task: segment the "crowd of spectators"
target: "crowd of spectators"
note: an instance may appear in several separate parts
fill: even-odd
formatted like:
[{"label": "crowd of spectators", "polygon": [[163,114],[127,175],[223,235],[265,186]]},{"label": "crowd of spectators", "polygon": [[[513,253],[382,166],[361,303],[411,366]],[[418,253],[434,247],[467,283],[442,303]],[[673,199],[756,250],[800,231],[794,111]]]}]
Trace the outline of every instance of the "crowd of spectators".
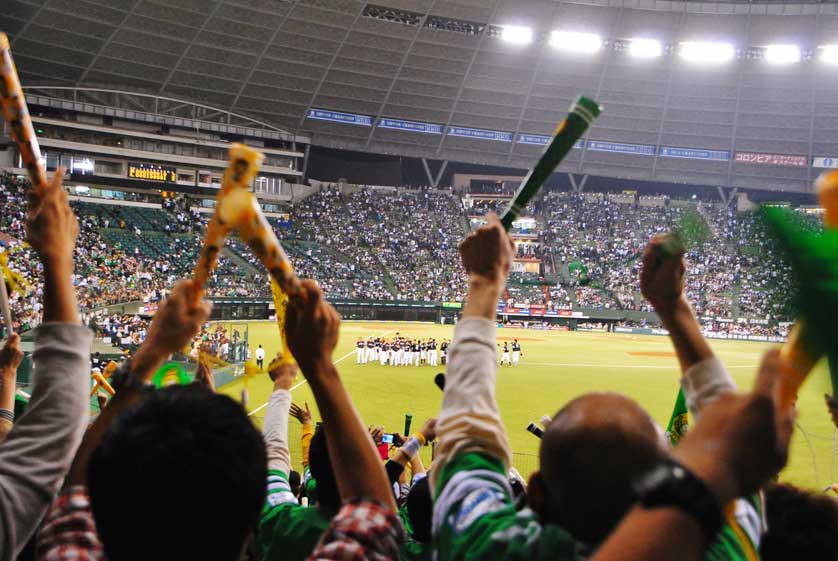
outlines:
[{"label": "crowd of spectators", "polygon": [[[791,317],[792,311],[784,308],[791,283],[787,267],[756,216],[750,212],[739,212],[723,205],[700,202],[684,205],[669,204],[644,206],[633,199],[629,202],[619,202],[604,193],[587,193],[582,195],[552,192],[545,197],[544,213],[545,229],[542,233],[545,250],[568,288],[574,288],[577,305],[586,307],[651,311],[651,306],[641,298],[636,280],[640,265],[640,256],[646,240],[655,234],[682,229],[686,214],[697,211],[711,233],[706,239],[688,240],[689,282],[687,292],[700,317],[719,318],[759,318],[774,321]],[[586,270],[585,286],[579,286],[578,270],[572,270],[572,263],[580,263]]]},{"label": "crowd of spectators", "polygon": [[[759,318],[775,324],[794,315],[787,307],[790,279],[782,258],[753,214],[702,201],[689,202],[609,196],[605,193],[550,192],[529,206],[526,213],[537,226],[516,246],[516,257],[535,260],[540,268],[535,280],[511,277],[504,299],[513,303],[544,306],[552,310],[574,307],[651,312],[636,283],[644,241],[654,234],[679,229],[690,213],[699,215],[711,235],[688,245],[689,281],[687,291],[701,320]],[[317,278],[326,294],[333,298],[364,300],[463,301],[466,286],[464,273],[457,263],[456,241],[462,236],[473,213],[501,209],[507,202],[488,198],[469,208],[451,191],[362,189],[342,191],[326,186],[322,191],[296,204],[283,228],[271,218],[299,275]],[[160,209],[97,204],[88,199],[72,205],[78,212],[81,240],[76,249],[77,265],[74,279],[83,311],[126,301],[150,301],[175,279],[187,275],[195,263],[208,217],[197,212],[185,199],[165,199]],[[12,294],[12,304],[19,329],[33,328],[39,322],[39,287],[32,252],[14,241],[24,236],[25,182],[8,174],[0,176],[0,201],[6,210],[0,219],[12,268],[22,275],[30,289]],[[209,286],[210,295],[230,297],[267,297],[271,294],[261,264],[235,234],[229,239]],[[472,228],[486,221],[480,216]]]}]

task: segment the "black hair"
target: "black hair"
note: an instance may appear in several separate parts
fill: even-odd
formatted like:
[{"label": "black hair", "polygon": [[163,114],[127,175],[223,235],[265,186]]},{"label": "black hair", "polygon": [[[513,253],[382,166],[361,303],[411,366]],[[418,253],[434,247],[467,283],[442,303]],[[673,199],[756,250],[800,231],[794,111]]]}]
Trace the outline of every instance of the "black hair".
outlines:
[{"label": "black hair", "polygon": [[211,561],[236,561],[256,523],[266,497],[267,458],[262,436],[251,422],[242,407],[227,396],[213,393],[198,384],[172,386],[157,391],[116,417],[92,455],[88,469],[88,480],[92,511],[107,558],[111,561],[180,561],[193,558]]},{"label": "black hair", "polygon": [[319,423],[310,442],[309,459],[309,466],[312,476],[316,481],[316,492],[318,504],[323,507],[338,509],[341,503],[341,498],[337,485],[331,460],[329,454],[324,426]]},{"label": "black hair", "polygon": [[416,541],[421,543],[430,544],[432,537],[432,513],[433,505],[428,477],[424,477],[415,483],[411,488],[408,494],[406,503],[408,518],[410,522],[412,533],[412,538]]},{"label": "black hair", "polygon": [[766,561],[795,559],[809,561],[834,561],[838,550],[838,501],[831,496],[810,493],[786,484],[770,484],[765,489],[765,505],[768,529],[760,544],[760,558]]}]

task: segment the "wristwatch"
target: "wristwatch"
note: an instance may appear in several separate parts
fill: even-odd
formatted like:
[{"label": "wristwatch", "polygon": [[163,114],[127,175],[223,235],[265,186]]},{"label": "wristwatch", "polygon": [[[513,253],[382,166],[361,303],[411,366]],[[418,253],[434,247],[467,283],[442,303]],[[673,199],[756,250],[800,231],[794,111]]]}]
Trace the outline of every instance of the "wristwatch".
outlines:
[{"label": "wristwatch", "polygon": [[117,368],[111,377],[111,385],[117,393],[123,389],[133,391],[139,393],[143,393],[154,389],[154,385],[150,383],[145,382],[138,377],[132,374],[131,363],[130,358],[121,363]]},{"label": "wristwatch", "polygon": [[723,523],[722,508],[717,498],[704,482],[685,467],[673,459],[667,459],[634,481],[633,488],[640,503],[646,508],[670,507],[679,509],[692,516],[700,525],[705,535],[708,544],[714,540]]}]

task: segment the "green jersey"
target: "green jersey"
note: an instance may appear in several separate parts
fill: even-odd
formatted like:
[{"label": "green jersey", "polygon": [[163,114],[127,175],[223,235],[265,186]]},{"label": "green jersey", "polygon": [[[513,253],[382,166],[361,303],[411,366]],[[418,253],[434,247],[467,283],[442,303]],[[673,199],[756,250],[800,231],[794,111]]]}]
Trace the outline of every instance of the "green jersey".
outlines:
[{"label": "green jersey", "polygon": [[[433,518],[434,545],[437,551],[437,561],[548,561],[583,560],[593,552],[592,548],[573,539],[571,535],[558,526],[552,524],[542,525],[533,511],[527,508],[517,512],[513,505],[512,492],[501,460],[486,454],[473,452],[458,455],[444,466],[437,482]],[[716,540],[705,555],[705,561],[757,561],[759,557],[757,553],[763,526],[758,497],[737,500]]]},{"label": "green jersey", "polygon": [[758,551],[761,538],[766,529],[762,512],[762,501],[759,495],[754,495],[748,498],[738,499],[732,503],[725,514],[726,523],[722,528],[714,542],[705,555],[705,561],[758,561],[760,557]]},{"label": "green jersey", "polygon": [[566,531],[555,525],[541,525],[533,511],[526,509],[519,512],[515,510],[512,494],[502,462],[499,458],[480,453],[464,453],[456,456],[443,467],[436,485],[433,519],[434,542],[438,561],[567,561],[581,559],[581,548]]},{"label": "green jersey", "polygon": [[304,561],[312,552],[331,521],[317,508],[300,506],[291,490],[287,474],[277,470],[268,470],[268,486],[266,503],[261,515],[257,532],[257,543],[261,559],[267,561]]}]

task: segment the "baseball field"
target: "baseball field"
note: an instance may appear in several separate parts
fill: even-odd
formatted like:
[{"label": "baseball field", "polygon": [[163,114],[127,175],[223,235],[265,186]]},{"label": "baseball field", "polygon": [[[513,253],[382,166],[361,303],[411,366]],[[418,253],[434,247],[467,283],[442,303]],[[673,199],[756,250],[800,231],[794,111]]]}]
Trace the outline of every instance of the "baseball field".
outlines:
[{"label": "baseball field", "polygon": [[[614,391],[626,394],[639,402],[665,428],[678,390],[679,367],[667,337],[583,332],[555,332],[527,329],[499,328],[498,342],[516,337],[521,344],[523,356],[519,367],[504,367],[499,370],[497,393],[502,416],[510,437],[516,467],[525,476],[537,467],[538,439],[525,430],[526,425],[546,414],[552,415],[564,404],[578,395],[592,391]],[[366,424],[384,425],[389,432],[403,432],[405,413],[412,414],[415,429],[426,419],[437,414],[441,401],[441,393],[433,382],[434,375],[444,367],[356,365],[355,341],[359,337],[391,337],[397,332],[412,338],[452,338],[453,326],[416,323],[345,322],[334,357],[345,384]],[[823,402],[823,395],[831,386],[822,365],[804,386],[798,402],[799,413],[788,466],[780,478],[808,488],[821,488],[838,480],[838,468],[835,464],[838,439]],[[711,344],[741,388],[749,388],[763,352],[770,345],[762,343],[714,340]],[[247,407],[258,425],[261,421],[272,385],[266,373],[229,383],[219,390],[237,398],[246,383],[249,397]],[[279,349],[278,331],[274,322],[250,322],[248,326],[250,349],[261,344],[267,351],[268,362]],[[311,391],[300,374],[292,392],[294,401],[300,405],[307,402],[314,412],[315,421],[319,418]],[[299,465],[299,424],[291,419],[290,438],[294,465]],[[430,450],[422,455],[429,460]]]}]

